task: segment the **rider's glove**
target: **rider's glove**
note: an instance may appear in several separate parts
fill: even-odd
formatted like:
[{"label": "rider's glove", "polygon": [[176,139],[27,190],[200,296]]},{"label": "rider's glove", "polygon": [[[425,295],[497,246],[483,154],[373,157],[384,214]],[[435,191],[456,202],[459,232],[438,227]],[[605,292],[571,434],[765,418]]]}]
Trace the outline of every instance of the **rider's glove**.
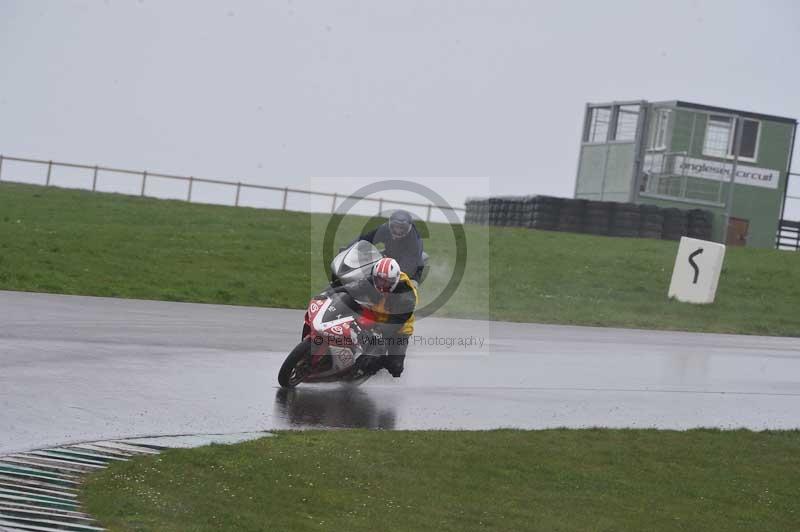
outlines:
[{"label": "rider's glove", "polygon": [[357,318],[357,322],[361,328],[367,330],[373,328],[376,324],[375,320],[362,315]]}]

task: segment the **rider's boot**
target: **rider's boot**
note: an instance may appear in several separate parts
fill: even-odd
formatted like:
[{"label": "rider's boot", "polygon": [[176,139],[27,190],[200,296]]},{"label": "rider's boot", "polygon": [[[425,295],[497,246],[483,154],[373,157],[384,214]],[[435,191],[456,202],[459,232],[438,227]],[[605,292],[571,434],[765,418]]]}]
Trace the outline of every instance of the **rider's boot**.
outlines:
[{"label": "rider's boot", "polygon": [[361,376],[372,376],[384,367],[383,360],[384,357],[364,353],[356,361],[356,372]]},{"label": "rider's boot", "polygon": [[396,378],[400,377],[403,371],[404,367],[404,363],[405,355],[388,355],[385,357],[386,359],[384,366],[391,375]]},{"label": "rider's boot", "polygon": [[386,359],[384,363],[384,366],[391,375],[396,378],[400,377],[404,368],[404,361],[408,344],[408,336],[403,335],[399,336],[388,346]]}]

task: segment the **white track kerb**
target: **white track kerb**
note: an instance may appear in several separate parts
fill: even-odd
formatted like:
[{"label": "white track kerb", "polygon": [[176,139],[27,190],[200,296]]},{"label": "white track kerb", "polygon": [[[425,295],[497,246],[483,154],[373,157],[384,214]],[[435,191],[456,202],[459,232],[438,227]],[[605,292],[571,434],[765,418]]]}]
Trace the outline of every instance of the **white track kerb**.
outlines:
[{"label": "white track kerb", "polygon": [[172,436],[82,443],[0,456],[0,532],[49,531],[100,531],[104,530],[92,517],[81,510],[77,497],[79,487],[84,476],[103,469],[115,462],[126,461],[138,456],[157,454],[168,448],[190,448],[214,443],[223,444],[236,443],[271,435],[267,433],[248,433],[244,434],[214,435]]}]

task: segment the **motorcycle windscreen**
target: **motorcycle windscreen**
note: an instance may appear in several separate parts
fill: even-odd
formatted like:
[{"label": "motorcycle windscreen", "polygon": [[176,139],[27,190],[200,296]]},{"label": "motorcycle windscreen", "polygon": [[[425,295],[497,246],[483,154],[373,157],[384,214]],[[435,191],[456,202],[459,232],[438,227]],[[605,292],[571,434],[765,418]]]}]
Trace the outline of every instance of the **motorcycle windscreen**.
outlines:
[{"label": "motorcycle windscreen", "polygon": [[369,242],[363,240],[358,242],[345,251],[345,255],[339,266],[337,271],[333,272],[338,278],[354,270],[363,268],[371,265],[379,261],[383,256],[379,250],[374,245]]},{"label": "motorcycle windscreen", "polygon": [[381,253],[374,245],[367,241],[361,240],[352,247],[345,258],[345,264],[352,268],[358,268],[368,264],[372,264],[378,261],[383,257]]}]

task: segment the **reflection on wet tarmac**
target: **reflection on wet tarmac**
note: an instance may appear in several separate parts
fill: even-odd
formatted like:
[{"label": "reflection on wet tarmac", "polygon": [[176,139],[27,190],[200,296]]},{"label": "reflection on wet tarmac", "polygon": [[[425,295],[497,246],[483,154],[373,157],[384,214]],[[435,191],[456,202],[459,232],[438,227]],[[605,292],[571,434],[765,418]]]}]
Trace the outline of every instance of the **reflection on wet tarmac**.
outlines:
[{"label": "reflection on wet tarmac", "polygon": [[[303,311],[65,296],[0,291],[0,454],[71,443],[170,434],[220,434],[293,428],[358,427],[402,430],[585,427],[650,427],[680,430],[699,427],[766,429],[800,428],[800,343],[797,339],[590,328],[430,318],[420,321],[417,333],[423,337],[488,338],[484,350],[412,345],[403,378],[394,380],[383,371],[358,388],[350,389],[335,385],[306,385],[275,395],[276,376],[288,350],[295,345]],[[265,345],[274,345],[276,351],[265,352]]]},{"label": "reflection on wet tarmac", "polygon": [[278,418],[284,420],[292,427],[339,427],[344,428],[395,429],[396,413],[392,406],[379,406],[370,398],[367,389],[345,386],[321,386],[290,389],[278,389],[275,399],[275,413]]}]

